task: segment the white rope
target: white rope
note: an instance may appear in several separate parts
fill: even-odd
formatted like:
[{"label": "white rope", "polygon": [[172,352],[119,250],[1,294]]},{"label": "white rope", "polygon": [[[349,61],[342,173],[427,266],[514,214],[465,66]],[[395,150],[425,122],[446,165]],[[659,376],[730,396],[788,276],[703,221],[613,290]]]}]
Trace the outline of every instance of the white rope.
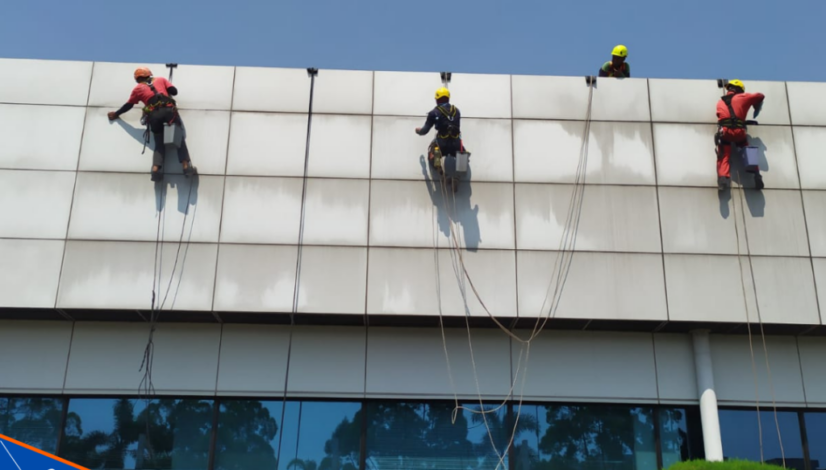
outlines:
[{"label": "white rope", "polygon": [[[775,424],[781,455],[783,467],[786,468],[785,454],[779,422],[774,389],[767,347],[757,294],[756,285],[748,237],[747,227],[745,223],[745,209],[743,181],[742,175],[739,169],[737,169],[738,178],[741,183],[741,188],[738,192],[738,199],[744,223],[743,227],[749,270],[752,281],[752,287],[760,330],[771,396]],[[759,389],[749,311],[744,277],[742,269],[741,251],[738,226],[737,203],[732,201],[734,219],[738,262],[738,267],[740,272],[741,286],[746,313],[748,338],[755,386],[756,406],[756,411],[758,423],[759,443],[761,459],[762,464],[764,460],[764,451],[762,429],[762,423],[760,415],[760,408]],[[731,152],[734,152],[733,142]]]},{"label": "white rope", "polygon": [[[581,212],[587,161],[593,91],[593,84],[589,84],[589,94],[583,142],[580,152],[574,184],[574,191],[570,202],[563,233],[546,295],[530,337],[526,340],[520,338],[499,322],[486,306],[475,286],[467,270],[459,243],[453,215],[448,209],[445,179],[439,178],[450,230],[451,248],[451,256],[454,261],[454,270],[460,283],[460,290],[464,303],[466,325],[471,364],[481,411],[476,411],[459,405],[451,370],[444,329],[440,301],[439,310],[442,339],[455,405],[452,416],[452,423],[455,423],[459,409],[465,409],[473,413],[481,414],[492,447],[498,458],[496,470],[505,465],[504,460],[514,442],[523,403],[531,341],[537,338],[555,312],[561,298],[561,292],[571,264]],[[501,330],[521,344],[519,360],[508,394],[500,405],[490,410],[485,409],[481,393],[472,342],[472,336],[468,317],[470,315],[464,283],[465,279],[485,312]],[[512,395],[520,372],[523,352],[525,352],[525,369],[523,373],[516,416],[508,443],[500,455],[485,414],[496,412],[507,404]],[[555,272],[556,285],[548,314],[539,324],[554,281]],[[453,213],[456,213],[455,193],[451,192]],[[566,250],[570,252],[567,267],[563,269]],[[461,273],[456,272],[458,268],[456,259],[461,267]],[[433,250],[437,250],[436,242]],[[569,242],[571,247],[566,248]]]}]

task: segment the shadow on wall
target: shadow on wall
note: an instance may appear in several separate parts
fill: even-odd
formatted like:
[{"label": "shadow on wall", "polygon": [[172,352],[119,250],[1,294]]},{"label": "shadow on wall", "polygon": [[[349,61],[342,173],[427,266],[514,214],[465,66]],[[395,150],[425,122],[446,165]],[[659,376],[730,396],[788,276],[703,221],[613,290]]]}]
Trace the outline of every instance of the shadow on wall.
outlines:
[{"label": "shadow on wall", "polygon": [[468,169],[466,177],[461,180],[458,191],[454,193],[448,188],[442,188],[441,176],[427,163],[425,155],[420,155],[420,162],[421,168],[430,197],[438,212],[438,224],[440,232],[450,239],[451,235],[450,224],[451,220],[461,227],[462,233],[456,235],[461,237],[467,250],[473,252],[477,250],[481,239],[478,218],[479,205],[472,206],[470,201],[472,193],[471,183],[472,165]]},{"label": "shadow on wall", "polygon": [[[744,188],[744,198],[747,206],[752,217],[764,217],[766,200],[762,191],[751,189],[755,187],[754,175],[745,171],[743,152],[739,152],[734,148],[730,159],[731,177],[732,185],[739,184]],[[759,167],[761,174],[771,169],[766,155],[767,147],[760,137],[754,137],[748,136],[749,145],[758,148],[759,163]],[[720,211],[721,215],[725,220],[730,214],[730,210],[729,203],[732,199],[731,188],[717,193],[720,201]],[[735,199],[734,203],[738,204],[739,209],[741,201]]]},{"label": "shadow on wall", "polygon": [[[752,217],[760,218],[765,216],[765,198],[762,191],[746,188],[744,191],[745,207],[747,207]],[[723,191],[718,191],[718,198],[720,202],[720,214],[725,220],[730,216],[730,202],[732,202],[732,189],[730,188]],[[736,210],[741,211],[742,200],[733,200],[733,204],[737,204]],[[740,193],[738,192],[735,198],[741,198]]]},{"label": "shadow on wall", "polygon": [[[178,192],[178,212],[186,214],[189,206],[197,206],[198,196],[199,178],[197,174],[189,178],[184,177],[182,165],[178,160],[177,150],[171,149],[166,151],[164,162],[165,173],[163,181],[155,182],[156,206],[156,211],[159,212],[165,207],[166,197],[169,188],[176,188]],[[115,122],[143,146],[145,129],[135,127],[118,118]],[[152,167],[152,153],[156,144],[150,132],[150,142],[146,145],[149,152],[139,156],[147,158],[147,175]],[[184,136],[186,131],[184,126]]]}]

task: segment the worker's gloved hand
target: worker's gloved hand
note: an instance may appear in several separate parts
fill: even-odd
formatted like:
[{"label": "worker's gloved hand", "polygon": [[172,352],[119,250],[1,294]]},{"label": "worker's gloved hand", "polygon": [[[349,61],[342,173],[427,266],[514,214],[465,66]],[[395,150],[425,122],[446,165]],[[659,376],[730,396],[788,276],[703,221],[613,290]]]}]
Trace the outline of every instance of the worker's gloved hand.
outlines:
[{"label": "worker's gloved hand", "polygon": [[109,121],[118,119],[118,114],[117,116],[116,112],[109,112],[108,115]]},{"label": "worker's gloved hand", "polygon": [[416,134],[419,134],[421,130],[420,126],[419,128],[418,126],[415,130]]},{"label": "worker's gloved hand", "polygon": [[754,107],[754,115],[752,115],[756,118],[762,110],[763,103],[762,101]]}]

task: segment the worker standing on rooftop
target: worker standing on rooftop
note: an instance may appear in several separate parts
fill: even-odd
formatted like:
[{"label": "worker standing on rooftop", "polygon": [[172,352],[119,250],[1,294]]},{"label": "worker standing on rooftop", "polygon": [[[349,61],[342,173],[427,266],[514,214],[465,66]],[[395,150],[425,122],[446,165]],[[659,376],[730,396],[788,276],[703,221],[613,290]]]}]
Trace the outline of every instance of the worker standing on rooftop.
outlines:
[{"label": "worker standing on rooftop", "polygon": [[[114,120],[140,102],[144,103],[144,118],[154,136],[155,143],[151,181],[159,181],[163,179],[162,169],[164,164],[165,155],[164,134],[164,123],[183,125],[175,101],[171,96],[177,95],[177,89],[173,84],[163,77],[153,77],[149,68],[141,67],[134,71],[134,78],[137,84],[133,89],[127,102],[119,110],[108,113],[109,120]],[[178,150],[178,158],[182,165],[184,174],[188,176],[194,173],[195,169],[191,162],[184,137]]]},{"label": "worker standing on rooftop", "polygon": [[425,135],[435,126],[437,134],[430,146],[428,157],[432,166],[441,172],[441,156],[454,156],[463,150],[460,126],[461,114],[458,108],[450,104],[450,93],[447,88],[441,87],[435,92],[436,107],[428,113],[424,127],[414,129],[418,135]]},{"label": "worker standing on rooftop", "polygon": [[631,78],[630,67],[626,60],[628,53],[628,49],[623,45],[617,45],[612,52],[612,60],[604,63],[599,72],[599,77],[606,77]]},{"label": "worker standing on rooftop", "polygon": [[[722,191],[730,186],[730,158],[733,144],[741,148],[747,146],[747,131],[746,120],[750,107],[755,106],[755,118],[760,113],[765,96],[761,93],[745,93],[745,86],[742,81],[736,79],[728,82],[726,86],[727,94],[718,101],[716,108],[716,112],[718,120],[718,129],[715,135],[717,153],[718,189]],[[759,190],[765,186],[759,172],[754,172],[755,188]]]}]

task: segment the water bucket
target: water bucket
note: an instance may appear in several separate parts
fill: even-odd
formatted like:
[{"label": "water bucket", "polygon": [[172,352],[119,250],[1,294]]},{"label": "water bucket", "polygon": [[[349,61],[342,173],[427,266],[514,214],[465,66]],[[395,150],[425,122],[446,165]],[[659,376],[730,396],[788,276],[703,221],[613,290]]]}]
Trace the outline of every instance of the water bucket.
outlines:
[{"label": "water bucket", "polygon": [[172,147],[176,149],[180,148],[183,137],[183,131],[180,125],[174,123],[172,124],[164,124],[164,141],[163,143],[167,148]]},{"label": "water bucket", "polygon": [[744,167],[747,172],[755,172],[759,171],[759,156],[758,147],[748,146],[743,149],[743,159]]},{"label": "water bucket", "polygon": [[465,153],[458,153],[456,157],[456,172],[462,174],[466,173],[468,171],[469,159],[469,154]]}]

